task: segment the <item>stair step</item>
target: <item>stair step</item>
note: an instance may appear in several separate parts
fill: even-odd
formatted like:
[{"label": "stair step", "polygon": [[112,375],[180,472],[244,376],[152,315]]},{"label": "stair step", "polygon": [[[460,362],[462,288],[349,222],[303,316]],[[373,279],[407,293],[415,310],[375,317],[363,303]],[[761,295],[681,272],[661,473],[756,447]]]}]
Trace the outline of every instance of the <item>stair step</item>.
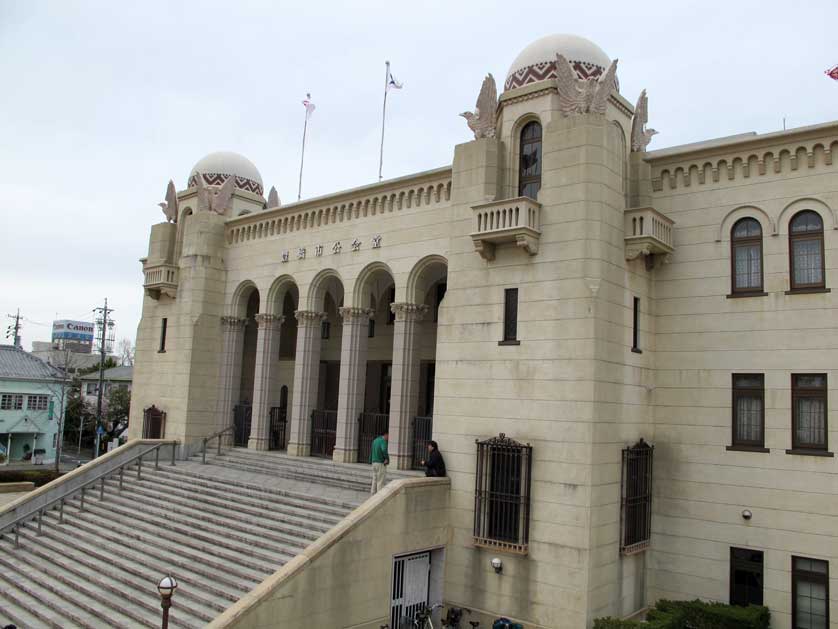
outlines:
[{"label": "stair step", "polygon": [[370,486],[370,479],[363,480],[359,478],[321,473],[317,470],[297,470],[288,466],[272,466],[254,461],[235,458],[224,455],[213,460],[213,464],[246,471],[263,473],[267,475],[320,484],[333,487],[352,490],[360,492],[368,491]]},{"label": "stair step", "polygon": [[0,626],[14,625],[20,629],[32,627],[43,626],[42,621],[34,615],[30,613],[21,605],[15,602],[17,600],[12,593],[10,597],[9,587],[0,587]]}]

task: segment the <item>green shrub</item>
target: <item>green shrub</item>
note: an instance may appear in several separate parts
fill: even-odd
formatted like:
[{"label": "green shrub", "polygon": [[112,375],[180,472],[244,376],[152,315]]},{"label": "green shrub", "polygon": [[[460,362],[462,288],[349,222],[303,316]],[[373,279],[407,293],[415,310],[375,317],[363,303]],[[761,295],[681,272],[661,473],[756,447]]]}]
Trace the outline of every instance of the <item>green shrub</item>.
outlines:
[{"label": "green shrub", "polygon": [[661,600],[647,613],[646,622],[621,620],[609,617],[594,620],[594,629],[769,629],[770,613],[766,607],[760,606],[739,607],[720,603],[709,603],[698,600],[690,601],[677,601]]}]

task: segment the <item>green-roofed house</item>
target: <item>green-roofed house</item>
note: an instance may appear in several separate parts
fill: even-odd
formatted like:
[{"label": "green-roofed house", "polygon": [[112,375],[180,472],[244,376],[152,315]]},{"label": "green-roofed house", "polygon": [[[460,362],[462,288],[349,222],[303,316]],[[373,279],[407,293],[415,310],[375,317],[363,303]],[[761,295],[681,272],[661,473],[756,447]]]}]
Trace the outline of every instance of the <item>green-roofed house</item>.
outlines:
[{"label": "green-roofed house", "polygon": [[62,372],[26,351],[11,345],[0,345],[0,458],[3,464],[16,463],[49,463],[55,461],[58,441],[59,423],[63,410],[65,378]]}]

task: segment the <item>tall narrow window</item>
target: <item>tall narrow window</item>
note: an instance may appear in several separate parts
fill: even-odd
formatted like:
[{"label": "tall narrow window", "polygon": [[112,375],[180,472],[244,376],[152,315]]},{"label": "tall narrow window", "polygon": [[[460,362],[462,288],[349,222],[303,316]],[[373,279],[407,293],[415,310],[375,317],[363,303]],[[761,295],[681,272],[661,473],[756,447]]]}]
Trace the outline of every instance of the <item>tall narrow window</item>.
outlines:
[{"label": "tall narrow window", "polygon": [[732,374],[732,443],[733,447],[764,449],[764,374]]},{"label": "tall narrow window", "polygon": [[518,290],[517,288],[505,289],[504,298],[503,340],[499,344],[519,344],[517,337]]},{"label": "tall narrow window", "polygon": [[623,554],[629,554],[643,550],[649,546],[651,532],[652,466],[654,448],[641,438],[635,445],[622,451],[621,526],[621,542],[620,549]]},{"label": "tall narrow window", "polygon": [[827,451],[827,374],[792,374],[792,451]]},{"label": "tall narrow window", "polygon": [[158,352],[165,352],[166,350],[167,321],[167,318],[162,318],[161,323],[160,339],[159,348]]},{"label": "tall narrow window", "polygon": [[633,317],[632,340],[632,347],[631,351],[635,353],[643,353],[639,346],[639,328],[640,306],[640,297],[633,297]]},{"label": "tall narrow window", "polygon": [[827,561],[792,556],[792,629],[828,629],[830,623],[829,616],[829,567]]},{"label": "tall narrow window", "polygon": [[541,186],[542,158],[542,128],[538,122],[533,121],[525,125],[521,132],[519,180],[519,196],[524,196],[536,199]]},{"label": "tall narrow window", "polygon": [[390,308],[391,304],[395,302],[396,288],[392,287],[389,292],[389,299],[386,305],[387,309],[387,325],[392,325],[395,321],[395,312]]},{"label": "tall narrow window", "polygon": [[328,340],[330,337],[330,322],[327,320],[323,320],[321,323],[321,340]]},{"label": "tall narrow window", "polygon": [[823,223],[820,215],[813,211],[807,210],[795,215],[790,222],[789,235],[789,249],[791,273],[791,290],[816,290],[825,288],[824,255],[824,242]]},{"label": "tall narrow window", "polygon": [[499,437],[477,442],[477,460],[474,523],[474,540],[476,545],[495,547],[518,552],[527,552],[530,516],[530,484],[532,457],[532,446],[519,443],[500,433]]},{"label": "tall narrow window", "polygon": [[368,325],[368,338],[373,338],[375,335],[375,319],[371,317],[369,320]]},{"label": "tall narrow window", "polygon": [[737,295],[741,294],[758,293],[763,292],[762,241],[762,231],[760,223],[755,218],[742,218],[734,224],[731,234],[732,293]]},{"label": "tall narrow window", "polygon": [[730,604],[743,606],[763,604],[763,551],[731,547],[730,552]]}]

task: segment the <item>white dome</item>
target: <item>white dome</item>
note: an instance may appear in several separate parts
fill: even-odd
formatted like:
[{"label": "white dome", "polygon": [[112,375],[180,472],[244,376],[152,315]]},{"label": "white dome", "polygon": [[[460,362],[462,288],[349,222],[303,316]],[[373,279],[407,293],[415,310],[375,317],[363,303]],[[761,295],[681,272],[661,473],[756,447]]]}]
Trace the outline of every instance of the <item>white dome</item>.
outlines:
[{"label": "white dome", "polygon": [[193,186],[195,173],[200,172],[208,185],[222,185],[230,175],[236,176],[236,187],[259,195],[263,195],[263,184],[261,176],[255,165],[249,160],[238,153],[222,151],[208,154],[196,163],[190,171],[188,186]]},{"label": "white dome", "polygon": [[556,54],[560,53],[570,62],[580,79],[598,78],[610,66],[611,60],[599,46],[585,38],[569,34],[553,34],[541,38],[528,45],[516,58],[510,67],[504,86],[505,91],[536,82],[556,78],[555,67]]}]

